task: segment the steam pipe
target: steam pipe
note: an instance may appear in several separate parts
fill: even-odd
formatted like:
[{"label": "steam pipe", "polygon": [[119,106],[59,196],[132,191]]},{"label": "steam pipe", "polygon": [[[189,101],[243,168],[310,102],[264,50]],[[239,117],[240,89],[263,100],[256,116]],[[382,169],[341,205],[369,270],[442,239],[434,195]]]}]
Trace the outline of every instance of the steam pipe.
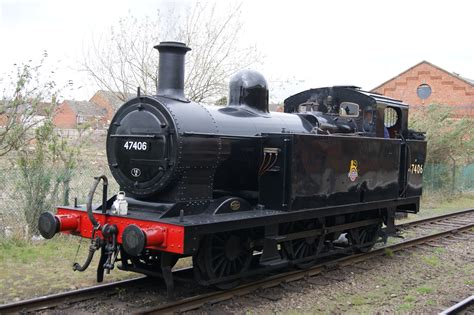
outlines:
[{"label": "steam pipe", "polygon": [[102,175],[94,178],[94,181],[90,191],[88,195],[88,199],[86,207],[88,217],[95,229],[99,229],[100,225],[94,217],[92,211],[92,203],[95,191],[101,179],[103,180],[103,184],[104,188],[103,193],[103,201],[102,199],[103,205],[102,203],[103,211],[106,207],[107,197],[107,190],[108,180],[106,176]]},{"label": "steam pipe", "polygon": [[106,214],[107,199],[108,181],[107,177],[104,175],[101,176],[102,180],[103,178],[103,183],[102,200],[102,213],[105,214]]}]

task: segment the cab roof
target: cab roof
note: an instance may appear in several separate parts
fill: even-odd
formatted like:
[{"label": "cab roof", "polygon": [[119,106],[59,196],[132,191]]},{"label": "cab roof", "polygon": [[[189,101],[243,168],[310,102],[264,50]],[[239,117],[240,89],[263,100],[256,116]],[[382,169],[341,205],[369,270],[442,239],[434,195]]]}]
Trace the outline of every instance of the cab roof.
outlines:
[{"label": "cab roof", "polygon": [[358,103],[363,106],[373,105],[382,103],[391,106],[403,108],[408,108],[409,105],[400,100],[394,99],[377,93],[365,91],[356,86],[333,86],[331,87],[325,87],[306,90],[291,96],[284,100],[285,112],[295,112],[297,107],[301,104],[306,102],[315,101],[323,104],[325,99],[330,95],[334,100],[334,101],[339,103],[345,101]]}]

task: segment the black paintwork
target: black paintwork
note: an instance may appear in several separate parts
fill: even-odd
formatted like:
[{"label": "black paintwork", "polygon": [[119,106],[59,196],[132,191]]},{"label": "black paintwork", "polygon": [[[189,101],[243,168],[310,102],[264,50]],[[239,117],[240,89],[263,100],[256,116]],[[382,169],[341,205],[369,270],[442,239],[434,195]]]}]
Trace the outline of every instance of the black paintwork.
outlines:
[{"label": "black paintwork", "polygon": [[[267,172],[260,180],[261,202],[273,209],[292,210],[304,209],[371,201],[394,199],[398,198],[398,177],[400,158],[400,141],[363,137],[348,137],[328,135],[288,135],[284,136],[270,135],[269,145],[279,147],[287,158],[285,167],[283,158],[279,165],[280,171]],[[357,177],[352,181],[349,176],[351,161],[357,161]]]},{"label": "black paintwork", "polygon": [[230,79],[229,88],[229,97],[228,106],[247,106],[263,112],[268,113],[269,109],[268,104],[269,94],[266,80],[260,73],[250,70],[242,70],[237,73]]},{"label": "black paintwork", "polygon": [[[192,255],[195,275],[199,283],[216,284],[227,287],[237,279],[287,265],[307,266],[317,259],[334,252],[331,242],[337,240],[341,233],[347,233],[350,245],[355,250],[369,250],[377,240],[383,222],[388,233],[395,233],[395,211],[418,212],[422,186],[422,176],[426,153],[424,134],[407,129],[408,105],[403,102],[365,91],[353,86],[339,86],[307,90],[285,99],[285,113],[269,113],[268,108],[268,87],[265,78],[256,71],[243,70],[230,79],[229,105],[224,107],[208,106],[190,101],[184,96],[184,56],[190,49],[180,42],[163,42],[156,46],[160,53],[159,82],[157,96],[138,96],[122,105],[112,120],[107,137],[107,155],[112,174],[127,195],[128,207],[127,218],[184,227],[183,256]],[[121,231],[114,225],[106,224],[101,228],[103,239],[95,238],[92,242],[86,262],[83,266],[76,263],[73,269],[83,271],[90,264],[95,249],[102,247],[96,279],[102,282],[104,271],[113,268],[116,256],[120,251],[121,269],[162,276],[170,294],[173,289],[172,268],[180,256],[170,252],[147,249],[147,236],[140,226],[128,225]],[[91,211],[117,217],[111,209],[116,197],[107,200],[107,178],[103,176],[95,180],[86,208],[71,208],[87,213],[95,229],[99,227]],[[40,233],[47,239],[60,230],[59,218],[47,212],[41,215],[39,222]],[[104,180],[102,205],[92,207],[92,197],[100,179]],[[162,236],[171,238],[176,231],[171,229]],[[122,247],[117,246],[117,236],[122,233]],[[256,262],[254,252],[262,252]]]},{"label": "black paintwork", "polygon": [[161,42],[160,44],[154,47],[158,50],[160,54],[159,69],[158,95],[166,96],[184,101],[187,101],[184,95],[184,69],[185,65],[184,61],[185,55],[191,49],[182,43],[176,42]]},{"label": "black paintwork", "polygon": [[[309,122],[296,115],[279,113],[266,114],[247,106],[221,108],[214,106],[206,106],[193,102],[185,103],[167,98],[158,96],[135,98],[124,104],[117,112],[112,121],[107,138],[107,154],[112,173],[122,188],[138,198],[148,198],[157,197],[162,201],[170,202],[193,200],[212,200],[214,177],[217,168],[225,167],[227,160],[239,159],[238,155],[247,154],[245,160],[259,161],[260,153],[258,145],[263,133],[274,132],[308,133],[313,127]],[[146,151],[124,149],[125,141],[145,141],[149,144]],[[245,165],[241,166],[234,164],[227,167],[232,172],[246,172],[250,169]],[[133,177],[132,168],[139,168],[141,176]],[[241,190],[246,188],[244,183]],[[219,189],[219,182],[215,188]]]},{"label": "black paintwork", "polygon": [[426,141],[414,140],[408,140],[407,143],[409,150],[408,150],[406,159],[407,163],[406,168],[402,170],[407,174],[408,181],[405,197],[421,196],[422,192],[422,174],[414,173],[406,170],[411,166],[407,164],[413,164],[424,165],[426,156]]},{"label": "black paintwork", "polygon": [[133,256],[137,256],[142,252],[146,245],[146,236],[144,232],[140,228],[133,224],[127,227],[123,232],[122,237],[123,241],[122,242],[123,249],[129,254]]},{"label": "black paintwork", "polygon": [[[421,193],[422,174],[408,173],[411,164],[423,165],[426,154],[426,143],[421,135],[407,130],[408,104],[350,86],[329,87],[304,91],[285,100],[285,113],[268,113],[268,86],[262,74],[248,70],[237,73],[230,81],[229,105],[225,107],[207,106],[186,100],[183,91],[184,54],[189,50],[185,45],[166,42],[156,46],[160,51],[160,83],[157,96],[138,97],[128,101],[119,109],[112,121],[107,138],[107,154],[112,173],[129,198],[129,216],[187,226],[185,251],[190,254],[197,248],[198,236],[222,231],[277,224],[290,221],[377,209],[385,209],[387,213],[394,213],[393,209],[417,212]],[[386,107],[393,108],[398,118],[393,125],[384,131],[384,116]],[[146,142],[147,150],[127,149],[124,145],[125,141]],[[342,109],[349,114],[348,102],[354,104],[358,110],[348,115],[341,115]],[[355,165],[356,175],[349,176],[350,168]]]},{"label": "black paintwork", "polygon": [[40,232],[41,235],[46,239],[51,239],[55,234],[59,232],[59,229],[60,225],[58,219],[50,212],[45,212],[40,215],[38,223],[38,228]]},{"label": "black paintwork", "polygon": [[[383,124],[384,119],[383,114],[383,110],[387,107],[391,107],[396,110],[400,118],[395,126],[389,129],[392,138],[397,137],[397,133],[401,133],[404,137],[408,137],[408,105],[398,100],[393,99],[377,94],[360,90],[359,88],[352,86],[334,86],[303,91],[288,98],[284,101],[286,113],[300,113],[300,115],[308,115],[315,116],[318,121],[337,117],[340,121],[339,112],[341,103],[346,102],[354,102],[360,106],[360,114],[358,118],[347,119],[346,124],[353,126],[354,124],[357,126],[355,131],[366,136],[371,136],[384,137]],[[363,114],[366,109],[372,111],[374,116],[373,127],[368,130],[364,126]],[[302,104],[311,104],[311,110],[303,112],[298,108]]]}]

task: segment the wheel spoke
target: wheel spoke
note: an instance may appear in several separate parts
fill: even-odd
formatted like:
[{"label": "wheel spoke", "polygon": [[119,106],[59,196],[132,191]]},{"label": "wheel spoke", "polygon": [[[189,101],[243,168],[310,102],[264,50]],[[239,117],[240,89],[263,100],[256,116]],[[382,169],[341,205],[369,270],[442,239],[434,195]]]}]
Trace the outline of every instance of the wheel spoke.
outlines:
[{"label": "wheel spoke", "polygon": [[242,237],[242,234],[222,233],[208,236],[203,245],[202,249],[202,269],[209,280],[213,280],[242,273],[249,267],[252,256],[253,250],[249,249],[243,245],[250,241],[249,239]]},{"label": "wheel spoke", "polygon": [[304,248],[305,246],[304,241],[300,241],[298,245],[297,246],[296,252],[295,254],[295,258],[299,258],[304,257]]},{"label": "wheel spoke", "polygon": [[375,243],[378,237],[378,232],[381,227],[381,224],[374,224],[376,225],[371,225],[358,228],[352,229],[349,234],[350,241],[355,248],[355,250],[365,252],[371,249]]},{"label": "wheel spoke", "polygon": [[232,266],[231,270],[231,274],[234,274],[238,272],[238,268],[237,261],[235,261],[235,260],[231,262],[231,266]]},{"label": "wheel spoke", "polygon": [[220,269],[220,271],[218,275],[218,278],[220,278],[224,276],[225,274],[226,276],[226,271],[228,266],[228,262],[227,260],[223,260],[223,263]]},{"label": "wheel spoke", "polygon": [[[303,239],[298,239],[286,242],[283,244],[284,248],[284,252],[291,260],[296,260],[317,255],[320,249],[319,244],[322,238],[315,236],[311,236]],[[292,233],[312,230],[318,227],[317,223],[314,221],[303,221],[294,223],[287,229],[286,233]]]},{"label": "wheel spoke", "polygon": [[214,266],[213,270],[216,272],[220,269],[225,262],[225,258],[221,258],[223,259],[220,259],[216,265]]},{"label": "wheel spoke", "polygon": [[225,255],[221,252],[220,252],[218,253],[213,257],[212,258],[213,263],[214,261],[219,259]]},{"label": "wheel spoke", "polygon": [[237,260],[240,265],[243,266],[244,264],[245,257],[244,256],[241,256],[237,257]]}]

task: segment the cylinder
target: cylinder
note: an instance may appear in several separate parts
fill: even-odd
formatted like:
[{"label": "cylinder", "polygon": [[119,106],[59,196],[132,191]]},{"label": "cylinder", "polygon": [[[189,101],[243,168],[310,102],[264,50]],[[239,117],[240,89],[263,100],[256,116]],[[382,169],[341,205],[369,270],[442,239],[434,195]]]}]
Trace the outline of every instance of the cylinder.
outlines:
[{"label": "cylinder", "polygon": [[160,52],[159,61],[158,89],[158,95],[172,98],[180,100],[185,100],[184,89],[185,54],[191,49],[183,43],[168,41],[166,42],[162,42],[158,45],[154,47]]}]

